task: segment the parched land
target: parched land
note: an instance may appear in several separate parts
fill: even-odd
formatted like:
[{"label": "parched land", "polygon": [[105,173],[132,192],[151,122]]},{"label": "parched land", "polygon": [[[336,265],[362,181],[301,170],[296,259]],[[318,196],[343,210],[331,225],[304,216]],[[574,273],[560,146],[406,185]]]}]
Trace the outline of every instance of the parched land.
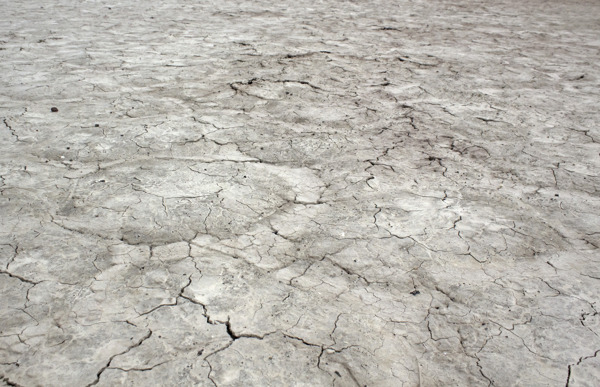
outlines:
[{"label": "parched land", "polygon": [[0,384],[11,386],[423,386],[597,386],[600,376],[600,6],[597,1],[470,1],[466,0],[282,1],[159,1],[25,0],[0,3]]}]

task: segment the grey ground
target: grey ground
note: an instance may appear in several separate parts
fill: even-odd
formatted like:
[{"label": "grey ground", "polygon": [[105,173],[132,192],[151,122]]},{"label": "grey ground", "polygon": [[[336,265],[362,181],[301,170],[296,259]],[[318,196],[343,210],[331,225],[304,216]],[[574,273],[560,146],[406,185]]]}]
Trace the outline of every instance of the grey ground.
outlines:
[{"label": "grey ground", "polygon": [[600,378],[600,128],[600,4],[596,1],[275,1],[22,1],[0,4],[0,216],[0,384],[12,386],[520,386],[595,386]]}]

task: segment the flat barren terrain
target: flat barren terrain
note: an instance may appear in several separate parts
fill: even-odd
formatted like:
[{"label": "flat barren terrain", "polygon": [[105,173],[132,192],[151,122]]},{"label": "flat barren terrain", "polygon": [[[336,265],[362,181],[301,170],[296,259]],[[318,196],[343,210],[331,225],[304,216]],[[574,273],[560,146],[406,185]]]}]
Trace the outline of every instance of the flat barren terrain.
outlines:
[{"label": "flat barren terrain", "polygon": [[387,386],[391,387],[470,386],[598,386],[600,375],[600,2],[591,0],[473,1],[376,0],[372,1],[203,1],[177,0],[143,1],[25,0],[0,3],[0,384],[11,386]]}]

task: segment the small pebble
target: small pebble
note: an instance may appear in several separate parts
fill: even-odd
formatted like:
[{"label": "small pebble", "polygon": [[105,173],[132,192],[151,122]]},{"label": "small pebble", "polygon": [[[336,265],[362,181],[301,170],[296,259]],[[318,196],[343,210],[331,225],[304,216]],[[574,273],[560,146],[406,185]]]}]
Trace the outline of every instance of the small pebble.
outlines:
[{"label": "small pebble", "polygon": [[51,112],[58,112],[58,108],[56,107],[52,107],[51,110]]}]

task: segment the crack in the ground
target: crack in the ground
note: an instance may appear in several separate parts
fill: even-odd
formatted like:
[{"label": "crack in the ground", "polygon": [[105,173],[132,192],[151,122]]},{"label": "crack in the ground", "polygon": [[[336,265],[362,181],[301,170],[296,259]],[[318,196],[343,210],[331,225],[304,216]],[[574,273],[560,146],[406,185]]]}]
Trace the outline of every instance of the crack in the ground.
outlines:
[{"label": "crack in the ground", "polygon": [[150,371],[161,365],[169,363],[171,361],[163,361],[149,367],[135,368],[130,368],[112,367],[108,367],[108,369],[112,369],[119,370],[125,372],[143,372]]},{"label": "crack in the ground", "polygon": [[16,133],[16,132],[9,123],[8,123],[6,118],[4,118],[3,121],[4,125],[8,128],[11,134],[11,135],[15,137],[17,142],[21,142],[22,141]]},{"label": "crack in the ground", "polygon": [[21,276],[10,272],[5,270],[0,269],[0,274],[8,275],[9,277],[17,279],[22,282],[30,284],[35,286],[36,285],[37,285],[44,281],[34,281]]},{"label": "crack in the ground", "polygon": [[133,349],[142,345],[145,340],[149,339],[152,335],[152,329],[147,334],[135,343],[127,348],[127,349],[121,352],[111,356],[105,366],[104,366],[97,372],[95,380],[87,385],[86,387],[90,387],[99,383],[102,373],[107,369],[109,369],[112,362],[116,357],[123,355],[127,353]]},{"label": "crack in the ground", "polygon": [[26,387],[13,381],[9,379],[10,378],[3,375],[0,375],[0,381],[4,382],[5,383],[9,386],[16,387]]}]

